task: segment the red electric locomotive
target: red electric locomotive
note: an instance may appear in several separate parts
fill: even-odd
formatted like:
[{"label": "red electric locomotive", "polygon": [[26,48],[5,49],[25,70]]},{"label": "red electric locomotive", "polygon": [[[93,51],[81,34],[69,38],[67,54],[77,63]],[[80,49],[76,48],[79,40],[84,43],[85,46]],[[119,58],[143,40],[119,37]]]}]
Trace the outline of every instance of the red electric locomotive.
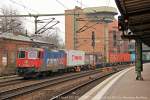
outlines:
[{"label": "red electric locomotive", "polygon": [[43,63],[42,59],[43,61],[43,51],[45,50],[38,48],[19,48],[18,52],[17,53],[17,58],[16,62],[17,70],[18,74],[24,77],[27,77],[25,76],[26,74],[24,73],[31,73],[36,71],[34,70],[38,70],[40,66],[41,67]]}]

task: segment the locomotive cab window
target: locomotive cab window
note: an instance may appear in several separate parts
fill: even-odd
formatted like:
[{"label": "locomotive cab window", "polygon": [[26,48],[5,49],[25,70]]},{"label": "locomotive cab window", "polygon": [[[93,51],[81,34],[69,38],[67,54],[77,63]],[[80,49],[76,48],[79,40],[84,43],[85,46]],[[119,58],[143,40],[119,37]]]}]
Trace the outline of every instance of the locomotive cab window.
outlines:
[{"label": "locomotive cab window", "polygon": [[25,51],[19,51],[18,54],[18,58],[25,58]]}]

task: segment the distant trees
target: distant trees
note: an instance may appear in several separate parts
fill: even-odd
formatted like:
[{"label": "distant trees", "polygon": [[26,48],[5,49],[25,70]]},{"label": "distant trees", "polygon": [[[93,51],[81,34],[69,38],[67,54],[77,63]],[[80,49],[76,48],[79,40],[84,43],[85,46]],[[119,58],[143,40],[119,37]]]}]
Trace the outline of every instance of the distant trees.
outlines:
[{"label": "distant trees", "polygon": [[[24,28],[23,23],[21,19],[22,18],[14,17],[10,17],[4,16],[6,17],[0,17],[0,31],[3,32],[7,32],[14,33],[17,34],[15,33],[19,34],[24,32]],[[9,8],[5,6],[4,6],[0,9],[0,13],[3,15],[17,15],[20,13],[17,11],[18,10],[10,7]]]}]

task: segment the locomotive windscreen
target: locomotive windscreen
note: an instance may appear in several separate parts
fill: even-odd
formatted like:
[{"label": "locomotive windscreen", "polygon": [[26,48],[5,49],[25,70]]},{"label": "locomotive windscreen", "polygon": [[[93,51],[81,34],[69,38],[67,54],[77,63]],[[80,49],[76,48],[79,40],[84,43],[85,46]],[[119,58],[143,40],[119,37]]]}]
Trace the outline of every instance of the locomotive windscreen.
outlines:
[{"label": "locomotive windscreen", "polygon": [[18,54],[18,58],[25,58],[25,51],[19,51]]}]

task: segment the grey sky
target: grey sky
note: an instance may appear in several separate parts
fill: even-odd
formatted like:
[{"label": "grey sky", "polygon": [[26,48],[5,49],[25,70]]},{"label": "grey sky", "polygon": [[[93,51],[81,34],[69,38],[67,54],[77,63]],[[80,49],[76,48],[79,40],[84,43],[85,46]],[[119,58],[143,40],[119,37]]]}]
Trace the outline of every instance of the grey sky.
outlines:
[{"label": "grey sky", "polygon": [[[44,13],[48,14],[55,13],[64,13],[64,10],[67,9],[72,9],[76,6],[81,6],[84,8],[87,7],[105,6],[112,6],[117,8],[115,4],[115,1],[113,0],[0,0],[1,1],[0,6],[1,9],[3,6],[7,6],[9,7],[11,6],[13,8],[17,8],[19,10],[20,14],[25,14],[32,13],[36,14],[37,13]],[[62,39],[64,40],[65,36],[64,23],[64,17],[54,17],[61,22],[61,23],[57,25],[55,25],[61,29],[61,30],[60,34],[59,34]],[[33,18],[24,18],[25,25],[26,27],[31,33],[34,32],[34,24],[30,22],[34,21],[33,20]],[[81,4],[82,1],[82,5]]]}]

